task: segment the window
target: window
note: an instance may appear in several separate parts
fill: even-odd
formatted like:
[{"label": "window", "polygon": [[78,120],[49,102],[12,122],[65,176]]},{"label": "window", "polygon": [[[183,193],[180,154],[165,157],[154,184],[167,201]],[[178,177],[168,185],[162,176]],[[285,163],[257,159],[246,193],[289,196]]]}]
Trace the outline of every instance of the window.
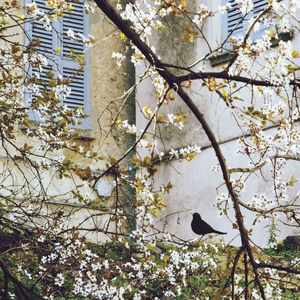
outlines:
[{"label": "window", "polygon": [[[70,108],[82,107],[86,113],[88,111],[89,93],[89,69],[88,52],[83,42],[70,39],[67,34],[68,30],[72,30],[75,34],[79,33],[83,36],[88,36],[88,17],[83,10],[84,0],[76,1],[70,1],[74,9],[70,12],[66,13],[64,17],[58,20],[52,21],[52,30],[48,32],[40,21],[34,21],[25,28],[28,35],[29,39],[38,39],[39,41],[38,51],[43,54],[48,58],[49,64],[40,75],[41,79],[47,79],[44,73],[51,71],[56,74],[61,74],[63,78],[69,80],[69,86],[71,89],[71,94],[61,102]],[[71,53],[75,54],[80,54],[84,53],[85,66],[83,70],[79,70],[79,63],[71,59]],[[50,8],[45,5],[45,0],[36,0],[39,9],[46,13],[50,12]],[[29,4],[31,0],[26,0]],[[86,127],[87,123],[82,126]]]},{"label": "window", "polygon": [[[253,7],[252,11],[245,16],[243,16],[235,0],[230,0],[228,1],[231,5],[231,8],[225,16],[224,19],[223,34],[223,41],[230,35],[235,36],[240,36],[244,34],[248,26],[248,22],[250,18],[254,18],[258,16],[268,5],[268,0],[253,0]],[[259,33],[258,31],[258,35],[254,33],[252,36],[252,38],[258,37]]]},{"label": "window", "polygon": [[[243,37],[245,32],[249,25],[249,20],[256,17],[264,10],[268,7],[269,0],[252,0],[253,5],[253,9],[245,16],[243,16],[235,0],[219,0],[224,6],[227,2],[231,4],[231,9],[227,13],[223,15],[221,21],[222,21],[221,26],[222,25],[220,41],[223,45],[223,49],[218,53],[213,55],[209,58],[211,66],[216,66],[227,62],[231,60],[234,56],[231,50],[233,45],[226,39],[230,36],[237,37]],[[293,38],[293,32],[286,32],[282,33],[278,32],[278,38],[270,40],[273,46],[277,46],[280,40],[287,41]],[[253,31],[250,35],[250,39],[253,41],[262,37],[265,30],[269,28],[265,25],[260,23],[260,29],[257,31]],[[224,41],[226,41],[224,45]]]}]

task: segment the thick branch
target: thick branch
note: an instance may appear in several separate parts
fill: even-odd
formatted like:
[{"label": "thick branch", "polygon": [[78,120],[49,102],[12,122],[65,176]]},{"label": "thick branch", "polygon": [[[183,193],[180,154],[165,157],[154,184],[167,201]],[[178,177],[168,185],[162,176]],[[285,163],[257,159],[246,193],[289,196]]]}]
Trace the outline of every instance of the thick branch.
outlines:
[{"label": "thick branch", "polygon": [[287,267],[275,265],[264,263],[258,263],[257,266],[257,268],[266,268],[275,269],[280,271],[284,271],[290,274],[300,274],[300,271],[298,270],[297,270]]},{"label": "thick branch", "polygon": [[5,264],[1,258],[0,260],[0,266],[3,272],[14,284],[20,291],[21,292],[24,299],[29,299],[27,300],[33,299],[32,296],[33,296],[37,299],[44,299],[29,288],[19,281],[11,272]]},{"label": "thick branch", "polygon": [[140,39],[139,35],[132,30],[129,23],[123,20],[110,4],[107,0],[95,0],[95,1],[99,7],[106,15],[133,43],[142,53],[151,65],[153,65],[168,84],[172,88],[176,90],[178,94],[189,108],[202,126],[213,147],[222,171],[224,180],[233,202],[236,218],[241,236],[242,245],[246,250],[255,275],[255,280],[260,290],[262,299],[265,299],[264,291],[259,279],[259,276],[249,241],[247,230],[246,230],[239,204],[239,198],[234,189],[230,180],[230,176],[227,164],[224,156],[220,148],[220,146],[215,136],[201,111],[198,108],[185,91],[177,85],[176,77],[165,68],[163,64],[148,46]]},{"label": "thick branch", "polygon": [[[247,84],[248,85],[257,86],[274,87],[278,87],[278,85],[273,84],[270,82],[266,80],[260,80],[242,76],[236,75],[229,75],[227,72],[223,71],[221,72],[192,72],[184,75],[178,76],[176,78],[178,84],[179,84],[184,81],[201,79],[205,79],[213,77],[214,78],[234,81]],[[298,83],[294,80],[292,80],[291,82],[290,80],[290,85],[300,87],[300,83]]]},{"label": "thick branch", "polygon": [[188,81],[189,80],[202,79],[206,79],[211,77],[219,79],[232,80],[245,83],[247,84],[259,86],[274,86],[274,85],[266,81],[258,80],[246,77],[234,75],[230,75],[227,73],[223,71],[219,72],[192,72],[188,74],[182,75],[177,77],[178,82]]}]

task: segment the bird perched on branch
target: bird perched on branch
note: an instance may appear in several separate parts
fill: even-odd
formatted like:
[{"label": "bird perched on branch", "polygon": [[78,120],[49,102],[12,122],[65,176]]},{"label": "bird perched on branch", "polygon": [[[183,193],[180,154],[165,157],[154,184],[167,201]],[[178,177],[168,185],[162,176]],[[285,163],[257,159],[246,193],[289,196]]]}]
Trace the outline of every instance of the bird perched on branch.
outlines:
[{"label": "bird perched on branch", "polygon": [[199,235],[203,235],[211,233],[222,234],[226,234],[226,233],[218,231],[214,229],[202,219],[199,213],[193,213],[193,219],[191,223],[191,227],[194,233],[195,233]]}]

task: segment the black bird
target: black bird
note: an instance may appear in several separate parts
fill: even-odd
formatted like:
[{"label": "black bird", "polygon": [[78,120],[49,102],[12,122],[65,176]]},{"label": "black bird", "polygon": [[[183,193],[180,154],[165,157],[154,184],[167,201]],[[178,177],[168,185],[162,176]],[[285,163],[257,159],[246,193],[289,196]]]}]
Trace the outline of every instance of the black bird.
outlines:
[{"label": "black bird", "polygon": [[199,213],[193,213],[193,219],[191,223],[191,227],[194,233],[195,233],[199,235],[203,235],[211,233],[222,234],[226,234],[226,233],[218,231],[214,229],[202,219]]}]

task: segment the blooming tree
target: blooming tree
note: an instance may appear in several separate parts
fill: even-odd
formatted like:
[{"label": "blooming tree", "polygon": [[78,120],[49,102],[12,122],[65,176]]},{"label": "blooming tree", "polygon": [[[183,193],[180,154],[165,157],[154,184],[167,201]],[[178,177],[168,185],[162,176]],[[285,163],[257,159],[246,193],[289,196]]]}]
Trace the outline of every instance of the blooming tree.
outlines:
[{"label": "blooming tree", "polygon": [[[46,70],[51,58],[41,51],[39,39],[34,39],[24,43],[14,39],[14,29],[22,32],[26,25],[37,21],[48,31],[55,30],[52,24],[73,10],[73,2],[62,0],[46,0],[47,12],[33,2],[23,7],[18,1],[12,0],[0,5],[1,70],[0,121],[1,153],[0,198],[0,296],[5,299],[269,299],[297,299],[299,292],[300,256],[282,256],[255,247],[251,240],[251,228],[247,228],[241,208],[254,212],[258,218],[272,219],[270,246],[276,246],[276,219],[283,215],[287,224],[299,229],[299,192],[291,193],[290,188],[298,185],[295,175],[287,179],[288,163],[300,161],[299,109],[298,53],[289,38],[298,34],[300,2],[296,0],[286,1],[271,1],[253,17],[253,2],[249,0],[233,0],[213,11],[202,2],[193,10],[186,0],[124,1],[95,0],[93,4],[85,3],[82,14],[93,13],[97,5],[106,17],[120,32],[120,40],[124,45],[124,53],[112,51],[112,58],[120,68],[129,59],[133,65],[145,63],[145,72],[135,85],[150,79],[155,92],[151,104],[140,108],[146,124],[142,129],[121,117],[123,105],[111,120],[110,129],[132,138],[133,144],[119,157],[107,156],[76,141],[78,134],[76,127],[86,116],[81,108],[71,109],[60,104],[71,92],[72,77]],[[216,205],[224,215],[230,205],[236,214],[233,226],[239,230],[240,247],[236,248],[220,243],[212,244],[202,240],[186,241],[157,226],[157,218],[166,206],[165,199],[172,188],[172,182],[166,182],[158,187],[154,183],[160,161],[184,160],[191,161],[202,151],[197,144],[162,153],[163,140],[158,132],[170,127],[174,130],[182,130],[188,120],[188,115],[170,110],[168,105],[175,101],[185,103],[205,132],[218,160],[217,170],[224,181],[227,191],[217,196]],[[243,132],[237,151],[248,163],[247,167],[235,166],[229,167],[219,142],[205,115],[190,96],[195,82],[200,82],[198,88],[216,96],[224,103]],[[185,24],[176,35],[194,46],[200,40],[207,52],[190,65],[172,64],[160,58],[155,49],[155,38],[168,28],[169,20],[177,20]],[[232,5],[236,5],[241,16],[236,25],[247,26],[242,35],[234,35],[234,28],[218,43],[210,43],[205,33],[205,26],[219,16],[232,10]],[[256,194],[249,202],[243,198],[247,180],[252,176],[263,176],[264,169],[271,174],[272,195]],[[97,184],[109,174],[115,189],[110,201],[105,201],[96,194]],[[98,47],[92,36],[84,36],[70,29],[66,33],[69,39],[89,47]],[[229,58],[220,71],[206,71],[205,66],[210,59],[225,54]],[[74,76],[84,68],[84,54],[70,50],[69,58],[78,63],[78,70],[74,70]],[[82,208],[92,211],[77,224],[69,224],[70,218]],[[97,245],[83,236],[85,232],[101,233],[107,238]],[[75,200],[78,205],[71,210],[53,208],[54,204]],[[89,166],[103,161],[106,170],[92,173]],[[120,98],[125,103],[135,90],[134,86]],[[61,182],[68,183],[68,191],[55,189]],[[260,30],[262,34],[256,39],[254,33]],[[131,156],[129,167],[125,160]],[[126,195],[125,190],[135,191]]]}]

